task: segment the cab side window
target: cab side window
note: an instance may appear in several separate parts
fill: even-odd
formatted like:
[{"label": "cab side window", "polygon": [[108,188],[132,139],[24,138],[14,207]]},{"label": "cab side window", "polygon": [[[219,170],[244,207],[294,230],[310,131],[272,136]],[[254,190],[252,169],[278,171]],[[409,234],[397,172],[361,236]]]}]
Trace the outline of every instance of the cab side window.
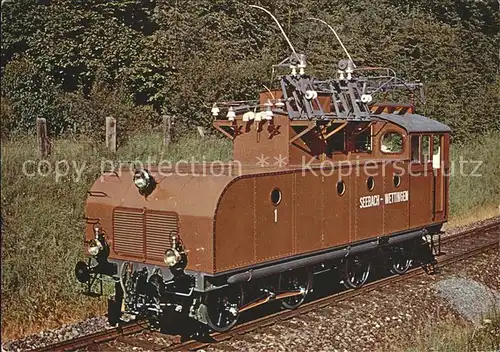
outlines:
[{"label": "cab side window", "polygon": [[441,142],[442,136],[438,135],[434,135],[433,138],[433,155],[432,159],[433,163],[433,168],[438,169],[440,168],[441,162]]},{"label": "cab side window", "polygon": [[433,155],[437,155],[440,154],[441,146],[441,136],[439,135],[434,135],[433,138]]},{"label": "cab side window", "polygon": [[371,128],[367,128],[367,129],[356,135],[354,141],[354,147],[356,152],[369,152],[372,150],[371,139]]},{"label": "cab side window", "polygon": [[[346,148],[346,134],[345,129],[343,129],[335,133],[327,139],[327,143],[328,151],[329,153],[338,152],[345,152]],[[342,125],[340,124],[333,124],[327,129],[327,133],[331,132],[337,129]]]},{"label": "cab side window", "polygon": [[430,146],[431,148],[430,141],[430,137],[429,135],[425,135],[423,136],[422,137],[422,156],[421,160],[423,163],[427,163],[431,161],[431,153]]},{"label": "cab side window", "polygon": [[411,160],[413,161],[420,162],[420,136],[412,136],[411,139]]},{"label": "cab side window", "polygon": [[383,135],[381,139],[380,148],[383,153],[401,153],[403,150],[403,139],[402,135],[396,132],[388,132]]}]

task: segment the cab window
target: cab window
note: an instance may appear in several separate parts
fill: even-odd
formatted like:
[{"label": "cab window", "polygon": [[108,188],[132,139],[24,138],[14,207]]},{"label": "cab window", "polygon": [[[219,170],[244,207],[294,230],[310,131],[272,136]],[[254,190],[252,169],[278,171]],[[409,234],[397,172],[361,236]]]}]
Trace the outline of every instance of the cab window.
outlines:
[{"label": "cab window", "polygon": [[372,150],[371,141],[371,128],[368,128],[363,131],[355,136],[354,141],[354,147],[356,152],[369,152]]},{"label": "cab window", "polygon": [[433,151],[433,155],[432,159],[433,163],[433,168],[438,169],[440,168],[441,164],[441,144],[442,136],[438,135],[434,135],[433,138],[433,148],[432,146]]},{"label": "cab window", "polygon": [[[346,136],[345,129],[342,129],[334,134],[328,138],[327,142],[328,150],[329,153],[338,152],[345,152],[346,148],[345,144],[346,140]],[[331,124],[333,125],[328,128],[327,133],[333,131],[341,126],[341,124]]]},{"label": "cab window", "polygon": [[440,154],[440,148],[441,150],[440,141],[441,139],[439,135],[434,135],[433,138],[433,155],[437,155]]},{"label": "cab window", "polygon": [[430,146],[431,148],[430,141],[430,137],[429,135],[425,135],[423,136],[422,137],[422,157],[421,159],[423,163],[427,163],[431,161],[431,153]]},{"label": "cab window", "polygon": [[401,153],[403,150],[403,139],[402,135],[396,132],[388,132],[383,135],[381,139],[381,146],[380,148],[383,153]]},{"label": "cab window", "polygon": [[411,139],[411,160],[419,162],[420,160],[420,136],[412,136]]}]

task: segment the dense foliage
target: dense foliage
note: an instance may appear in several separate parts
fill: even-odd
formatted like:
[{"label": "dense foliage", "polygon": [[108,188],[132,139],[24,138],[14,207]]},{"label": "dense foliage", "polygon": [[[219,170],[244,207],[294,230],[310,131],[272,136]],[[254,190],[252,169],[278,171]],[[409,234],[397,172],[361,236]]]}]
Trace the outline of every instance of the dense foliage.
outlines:
[{"label": "dense foliage", "polygon": [[335,74],[335,62],[344,55],[333,35],[319,24],[306,20],[311,16],[323,18],[337,29],[356,61],[363,65],[390,66],[406,79],[419,79],[426,83],[427,102],[419,111],[450,124],[454,128],[455,138],[462,139],[493,129],[500,130],[499,109],[499,4],[492,0],[383,0],[375,2],[367,0],[300,0],[271,1],[225,0],[7,0],[2,3],[2,33],[1,56],[2,82],[2,133],[24,133],[33,129],[35,117],[47,117],[52,134],[94,133],[102,137],[102,121],[106,115],[114,114],[126,129],[157,122],[160,114],[166,113],[176,116],[183,127],[210,123],[209,105],[212,101],[227,98],[251,98],[270,78],[270,65],[280,61],[290,53],[275,24],[264,13],[249,7],[249,3],[258,3],[277,15],[298,50],[308,54],[312,70],[320,75]]}]

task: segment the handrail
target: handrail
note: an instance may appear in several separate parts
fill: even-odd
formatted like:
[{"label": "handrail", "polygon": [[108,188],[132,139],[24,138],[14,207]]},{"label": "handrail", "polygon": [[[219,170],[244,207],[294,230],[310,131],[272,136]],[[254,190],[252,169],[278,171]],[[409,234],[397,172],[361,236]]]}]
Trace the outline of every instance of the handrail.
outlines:
[{"label": "handrail", "polygon": [[105,192],[101,191],[87,191],[87,193],[89,196],[102,197],[108,197],[108,196]]}]

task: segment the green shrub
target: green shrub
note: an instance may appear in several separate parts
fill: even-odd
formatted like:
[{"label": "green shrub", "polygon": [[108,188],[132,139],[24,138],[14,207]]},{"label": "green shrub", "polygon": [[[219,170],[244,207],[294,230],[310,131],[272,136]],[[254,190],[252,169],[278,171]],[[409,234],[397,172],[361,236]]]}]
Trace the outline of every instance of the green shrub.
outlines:
[{"label": "green shrub", "polygon": [[74,130],[74,122],[65,110],[58,98],[61,93],[55,86],[51,77],[40,71],[29,61],[25,59],[21,59],[10,62],[6,67],[2,76],[2,95],[9,100],[12,108],[18,117],[18,119],[12,122],[10,127],[12,132],[18,132],[21,134],[29,133],[34,131],[37,117],[43,117],[50,121],[51,132],[58,134],[62,134]]},{"label": "green shrub", "polygon": [[[19,119],[18,127],[23,131],[32,128],[34,117],[46,116],[55,136],[66,133],[86,133],[90,128],[92,137],[102,126],[81,121],[77,110],[65,107],[67,103],[81,107],[83,117],[93,121],[94,108],[86,108],[90,93],[95,87],[105,85],[108,92],[120,91],[120,97],[127,97],[124,107],[109,109],[116,113],[125,110],[124,121],[137,114],[130,106],[148,106],[146,116],[152,110],[159,114],[165,113],[176,116],[179,129],[210,125],[210,106],[215,100],[240,99],[255,99],[263,84],[269,85],[272,64],[276,64],[290,54],[290,50],[274,22],[261,11],[249,8],[250,0],[220,0],[174,1],[125,0],[121,1],[92,0],[80,1],[69,0],[45,1],[6,1],[2,6],[2,41],[1,45],[2,95],[9,99]],[[499,24],[498,5],[492,1],[459,2],[448,0],[383,1],[374,6],[370,0],[342,1],[287,0],[279,5],[267,0],[260,3],[276,15],[291,39],[296,50],[307,54],[309,59],[307,72],[322,77],[332,77],[337,74],[336,61],[346,56],[332,34],[325,26],[304,20],[309,17],[320,17],[335,27],[358,66],[380,66],[394,68],[400,78],[424,81],[427,97],[425,105],[419,104],[418,111],[448,124],[453,128],[455,141],[465,141],[487,131],[500,130],[500,119],[495,117],[500,109],[498,59]],[[405,90],[401,95],[404,103],[409,98]],[[136,117],[137,126],[145,121]],[[376,99],[386,99],[383,92]]]},{"label": "green shrub", "polygon": [[0,96],[0,135],[2,139],[7,138],[16,125],[18,120],[18,117],[14,110],[10,101],[4,96]]},{"label": "green shrub", "polygon": [[159,117],[149,106],[136,106],[127,90],[120,84],[111,87],[100,79],[96,80],[86,97],[83,91],[65,92],[51,83],[50,76],[40,75],[33,64],[25,59],[11,61],[6,67],[2,80],[2,102],[6,101],[7,107],[2,110],[2,135],[21,135],[32,134],[35,128],[37,118],[43,117],[47,119],[49,136],[86,136],[97,141],[102,141],[105,137],[105,116],[112,116],[118,119],[117,129],[120,138],[119,142],[123,143],[129,134],[148,130],[155,124],[159,125]]}]

